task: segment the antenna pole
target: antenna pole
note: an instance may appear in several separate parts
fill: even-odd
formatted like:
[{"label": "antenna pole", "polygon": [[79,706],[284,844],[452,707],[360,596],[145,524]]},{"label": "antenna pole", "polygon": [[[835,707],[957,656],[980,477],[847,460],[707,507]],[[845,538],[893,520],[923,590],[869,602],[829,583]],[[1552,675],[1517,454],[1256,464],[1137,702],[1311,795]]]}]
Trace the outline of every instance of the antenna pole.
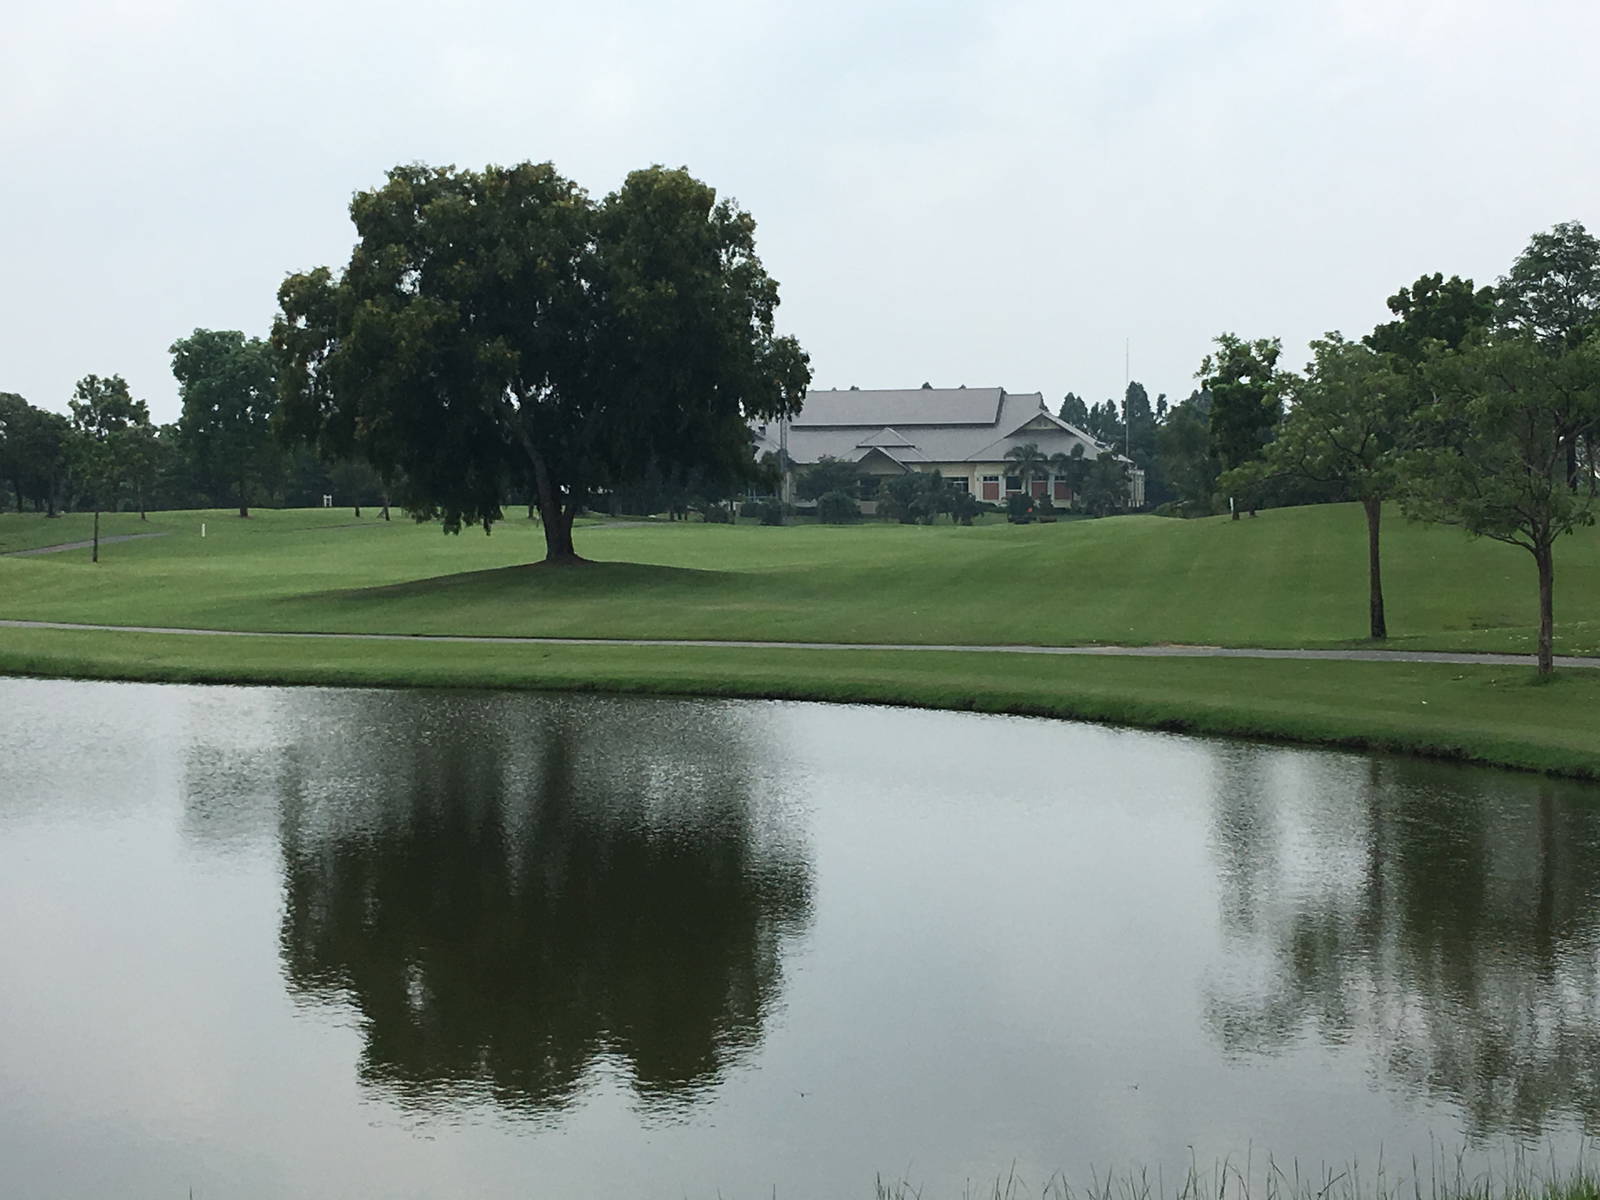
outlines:
[{"label": "antenna pole", "polygon": [[1125,380],[1124,399],[1125,453],[1131,460],[1131,421],[1128,398],[1128,393],[1131,382],[1131,372],[1130,368],[1131,354],[1131,338],[1125,338]]}]

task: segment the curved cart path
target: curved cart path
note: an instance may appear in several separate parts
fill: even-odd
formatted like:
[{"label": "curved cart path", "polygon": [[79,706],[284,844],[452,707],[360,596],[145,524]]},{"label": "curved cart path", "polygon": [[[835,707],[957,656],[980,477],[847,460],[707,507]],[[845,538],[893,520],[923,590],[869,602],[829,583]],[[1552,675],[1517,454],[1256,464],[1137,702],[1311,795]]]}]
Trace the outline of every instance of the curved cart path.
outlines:
[{"label": "curved cart path", "polygon": [[[1536,658],[1530,655],[1358,649],[1342,650],[1243,648],[1185,645],[1122,646],[1110,645],[1057,646],[872,643],[462,635],[447,635],[226,630],[0,619],[0,628],[139,633],[190,636],[507,645],[604,646],[882,651],[1034,654],[1076,656],[1224,658],[1413,663],[1481,666],[1486,665],[1533,666]],[[1557,667],[1600,669],[1600,657],[1556,656]]]}]

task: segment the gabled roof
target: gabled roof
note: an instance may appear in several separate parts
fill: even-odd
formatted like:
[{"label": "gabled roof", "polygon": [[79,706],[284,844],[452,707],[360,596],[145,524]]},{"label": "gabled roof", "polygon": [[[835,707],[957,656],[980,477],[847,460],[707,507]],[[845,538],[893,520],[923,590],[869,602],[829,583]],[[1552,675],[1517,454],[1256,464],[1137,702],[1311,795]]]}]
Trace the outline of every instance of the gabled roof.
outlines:
[{"label": "gabled roof", "polygon": [[[1044,454],[1071,454],[1077,445],[1090,460],[1106,448],[1087,433],[1049,412],[1040,393],[1009,393],[1000,388],[958,389],[926,389],[809,391],[801,414],[790,420],[787,437],[789,455],[797,463],[813,463],[824,457],[859,462],[875,452],[904,467],[917,463],[1000,463],[1012,447],[1035,441]],[[753,426],[757,454],[779,442],[776,424]]]},{"label": "gabled roof", "polygon": [[916,444],[904,435],[889,427],[885,427],[863,438],[855,444],[859,447],[876,447],[880,448],[897,447],[910,447]]},{"label": "gabled roof", "polygon": [[997,422],[1006,394],[1003,388],[920,388],[877,390],[811,390],[806,393],[800,413],[791,422],[791,429],[818,427],[832,428],[946,426],[990,426]]}]

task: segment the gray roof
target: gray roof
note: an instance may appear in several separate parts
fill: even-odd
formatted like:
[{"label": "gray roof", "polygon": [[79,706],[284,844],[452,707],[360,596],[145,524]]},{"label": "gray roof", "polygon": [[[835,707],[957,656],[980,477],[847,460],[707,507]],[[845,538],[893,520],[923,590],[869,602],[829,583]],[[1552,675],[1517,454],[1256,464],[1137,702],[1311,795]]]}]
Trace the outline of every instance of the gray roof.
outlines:
[{"label": "gray roof", "polygon": [[877,390],[811,390],[806,393],[801,412],[791,421],[791,429],[819,426],[858,428],[868,426],[872,428],[939,425],[994,425],[998,419],[1006,394],[1002,388],[918,388]]},{"label": "gray roof", "polygon": [[[1006,451],[1033,441],[1044,454],[1068,454],[1083,445],[1083,457],[1092,459],[1108,448],[1049,411],[1041,392],[1008,392],[1002,387],[912,387],[908,389],[807,392],[803,412],[789,423],[789,458],[801,465],[829,457],[857,463],[876,453],[910,471],[920,462],[1004,462]],[[756,455],[779,448],[778,422],[765,422],[749,429]]]},{"label": "gray roof", "polygon": [[[801,414],[791,421],[787,436],[791,460],[805,465],[826,457],[859,462],[875,451],[909,469],[913,463],[1001,462],[1010,448],[1033,441],[1044,454],[1070,453],[1080,444],[1086,457],[1093,458],[1105,448],[1082,430],[1063,421],[1047,410],[1040,392],[1015,394],[996,388],[977,389],[910,389],[883,391],[860,390],[809,392]],[[770,423],[753,429],[757,453],[778,447],[778,425]],[[950,419],[932,421],[937,414]]]}]

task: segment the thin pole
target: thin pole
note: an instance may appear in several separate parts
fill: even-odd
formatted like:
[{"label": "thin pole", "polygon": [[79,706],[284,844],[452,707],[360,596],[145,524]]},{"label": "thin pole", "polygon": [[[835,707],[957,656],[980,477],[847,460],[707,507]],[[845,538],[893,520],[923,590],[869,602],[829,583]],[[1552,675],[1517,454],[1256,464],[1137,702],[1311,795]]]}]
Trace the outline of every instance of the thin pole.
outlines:
[{"label": "thin pole", "polygon": [[1125,378],[1124,401],[1125,453],[1131,460],[1131,420],[1128,395],[1131,384],[1131,372],[1130,368],[1131,354],[1131,339],[1125,337]]}]

